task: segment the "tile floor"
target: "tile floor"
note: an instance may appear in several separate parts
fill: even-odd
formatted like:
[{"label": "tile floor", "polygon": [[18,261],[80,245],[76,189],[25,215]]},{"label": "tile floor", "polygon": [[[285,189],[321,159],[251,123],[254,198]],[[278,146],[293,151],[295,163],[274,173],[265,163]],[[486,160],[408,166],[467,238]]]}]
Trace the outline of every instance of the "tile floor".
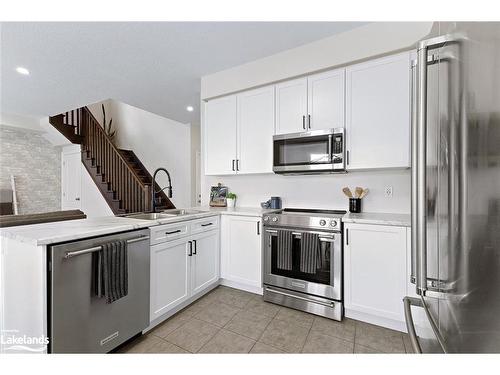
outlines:
[{"label": "tile floor", "polygon": [[404,353],[411,352],[410,342],[406,334],[346,318],[341,323],[299,311],[264,302],[261,296],[226,287],[220,286],[144,335],[127,344],[117,352],[122,353]]}]

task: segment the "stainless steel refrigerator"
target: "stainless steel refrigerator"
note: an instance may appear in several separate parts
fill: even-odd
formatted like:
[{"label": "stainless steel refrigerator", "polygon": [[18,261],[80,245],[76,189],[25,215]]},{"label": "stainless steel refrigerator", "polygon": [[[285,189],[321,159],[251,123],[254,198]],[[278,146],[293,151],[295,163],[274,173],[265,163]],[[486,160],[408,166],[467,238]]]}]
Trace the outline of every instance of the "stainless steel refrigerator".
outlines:
[{"label": "stainless steel refrigerator", "polygon": [[415,285],[415,295],[406,297],[404,303],[408,330],[415,350],[424,352],[467,353],[500,353],[500,23],[436,23],[435,38],[421,41],[417,47],[412,126],[412,281]]}]

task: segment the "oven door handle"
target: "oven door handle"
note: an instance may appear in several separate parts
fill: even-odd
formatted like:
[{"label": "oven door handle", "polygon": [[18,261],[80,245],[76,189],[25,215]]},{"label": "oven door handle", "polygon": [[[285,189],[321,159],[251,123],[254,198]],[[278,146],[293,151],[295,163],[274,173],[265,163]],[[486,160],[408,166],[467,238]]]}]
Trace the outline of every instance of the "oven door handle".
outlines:
[{"label": "oven door handle", "polygon": [[[320,236],[320,240],[331,242],[335,239],[335,234],[326,234],[322,232],[308,231],[306,232],[309,233],[314,233],[319,235]],[[277,230],[270,229],[266,229],[266,233],[268,233],[272,235],[277,235]],[[297,237],[301,237],[301,234],[303,233],[297,232],[292,232],[292,235]]]}]

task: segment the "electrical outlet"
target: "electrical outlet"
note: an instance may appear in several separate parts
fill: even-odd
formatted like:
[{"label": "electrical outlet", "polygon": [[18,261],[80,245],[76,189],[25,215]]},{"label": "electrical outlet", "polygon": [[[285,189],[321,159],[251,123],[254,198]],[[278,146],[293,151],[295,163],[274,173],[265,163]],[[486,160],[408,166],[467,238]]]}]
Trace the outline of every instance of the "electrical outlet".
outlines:
[{"label": "electrical outlet", "polygon": [[390,198],[392,198],[393,194],[393,190],[392,186],[386,186],[384,191],[385,195],[385,197]]}]

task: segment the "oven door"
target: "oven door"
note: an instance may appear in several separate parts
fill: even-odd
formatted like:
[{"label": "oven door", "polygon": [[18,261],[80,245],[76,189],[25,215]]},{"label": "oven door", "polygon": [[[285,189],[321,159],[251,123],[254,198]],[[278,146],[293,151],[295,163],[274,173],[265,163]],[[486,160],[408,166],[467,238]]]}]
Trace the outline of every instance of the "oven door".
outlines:
[{"label": "oven door", "polygon": [[[292,270],[282,270],[277,267],[277,233],[278,229],[269,227],[265,229],[264,248],[264,282],[265,284],[336,300],[342,300],[342,242],[340,233],[333,233],[314,231],[306,231],[298,229],[287,229],[279,228],[282,230],[291,230],[293,235],[292,246]],[[318,267],[315,273],[305,273],[300,271],[301,233],[308,232],[319,234],[319,239],[320,243],[318,257]]]}]

